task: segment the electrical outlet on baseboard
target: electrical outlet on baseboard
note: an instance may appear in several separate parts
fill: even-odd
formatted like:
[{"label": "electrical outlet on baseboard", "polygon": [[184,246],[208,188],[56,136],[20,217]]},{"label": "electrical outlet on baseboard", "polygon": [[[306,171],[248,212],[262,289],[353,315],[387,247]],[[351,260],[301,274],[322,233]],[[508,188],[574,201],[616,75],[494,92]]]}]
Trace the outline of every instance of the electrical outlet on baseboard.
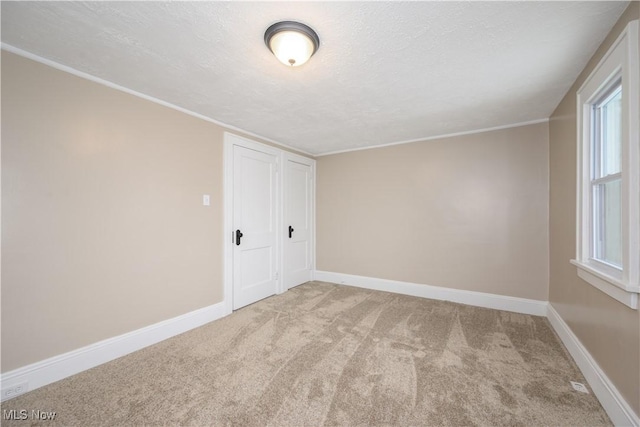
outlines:
[{"label": "electrical outlet on baseboard", "polygon": [[2,388],[1,393],[1,400],[4,401],[20,395],[26,393],[29,389],[28,382],[23,382],[4,388]]}]

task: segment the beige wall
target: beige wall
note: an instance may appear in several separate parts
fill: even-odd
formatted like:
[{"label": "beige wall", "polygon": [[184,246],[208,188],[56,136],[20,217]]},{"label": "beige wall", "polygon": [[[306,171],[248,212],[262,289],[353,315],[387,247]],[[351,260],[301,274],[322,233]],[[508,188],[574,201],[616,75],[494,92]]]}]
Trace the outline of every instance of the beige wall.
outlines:
[{"label": "beige wall", "polygon": [[[2,51],[2,368],[4,372],[222,301],[222,128],[212,124]],[[202,194],[211,194],[212,207],[202,207]]]},{"label": "beige wall", "polygon": [[551,117],[550,126],[550,302],[578,337],[635,411],[640,414],[640,311],[628,308],[577,277],[576,268],[568,262],[575,257],[576,239],[576,91],[629,21],[639,18],[639,2],[632,2]]},{"label": "beige wall", "polygon": [[548,124],[541,123],[521,127],[320,157],[317,162],[317,266],[321,270],[542,300],[548,300]]},{"label": "beige wall", "polygon": [[[222,301],[222,173],[223,127],[2,51],[2,299],[1,303],[2,373],[72,350]],[[211,207],[202,207],[202,194],[211,194]],[[274,144],[248,135],[259,143]]]}]

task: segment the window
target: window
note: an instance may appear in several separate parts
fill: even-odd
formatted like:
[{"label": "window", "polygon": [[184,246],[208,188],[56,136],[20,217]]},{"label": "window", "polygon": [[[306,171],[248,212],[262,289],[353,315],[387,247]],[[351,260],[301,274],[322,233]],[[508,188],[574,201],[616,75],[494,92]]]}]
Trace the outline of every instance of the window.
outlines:
[{"label": "window", "polygon": [[590,252],[593,259],[620,270],[622,269],[621,201],[621,137],[622,123],[621,110],[622,88],[621,82],[617,81],[611,90],[605,92],[604,98],[593,105],[592,113],[591,146],[591,185],[592,203],[591,228],[592,236]]},{"label": "window", "polygon": [[638,38],[638,21],[632,21],[577,92],[578,146],[578,207],[577,254],[572,263],[576,265],[580,277],[617,300],[637,310],[640,290],[640,131],[639,109],[640,97]]}]

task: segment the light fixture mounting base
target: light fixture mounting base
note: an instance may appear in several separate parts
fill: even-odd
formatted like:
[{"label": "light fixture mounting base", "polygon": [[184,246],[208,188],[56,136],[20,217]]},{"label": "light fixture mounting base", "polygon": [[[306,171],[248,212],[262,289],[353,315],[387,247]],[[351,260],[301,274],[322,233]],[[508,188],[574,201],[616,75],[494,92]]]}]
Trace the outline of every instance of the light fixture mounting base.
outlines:
[{"label": "light fixture mounting base", "polygon": [[269,26],[265,32],[264,37],[264,41],[268,48],[273,52],[270,45],[270,41],[273,36],[279,32],[284,31],[296,31],[305,34],[313,43],[314,47],[312,55],[317,51],[320,45],[320,40],[318,35],[312,28],[305,24],[294,21],[280,21]]}]

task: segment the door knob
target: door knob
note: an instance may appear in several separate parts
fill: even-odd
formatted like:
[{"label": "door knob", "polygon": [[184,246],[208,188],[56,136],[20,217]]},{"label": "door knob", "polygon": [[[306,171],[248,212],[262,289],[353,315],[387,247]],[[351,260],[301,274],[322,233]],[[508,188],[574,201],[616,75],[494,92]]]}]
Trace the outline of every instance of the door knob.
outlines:
[{"label": "door knob", "polygon": [[241,243],[241,238],[243,237],[243,233],[238,229],[235,233],[235,237],[236,245],[240,245]]},{"label": "door knob", "polygon": [[289,226],[289,238],[292,238],[292,234],[294,231],[293,227],[291,226]]}]

